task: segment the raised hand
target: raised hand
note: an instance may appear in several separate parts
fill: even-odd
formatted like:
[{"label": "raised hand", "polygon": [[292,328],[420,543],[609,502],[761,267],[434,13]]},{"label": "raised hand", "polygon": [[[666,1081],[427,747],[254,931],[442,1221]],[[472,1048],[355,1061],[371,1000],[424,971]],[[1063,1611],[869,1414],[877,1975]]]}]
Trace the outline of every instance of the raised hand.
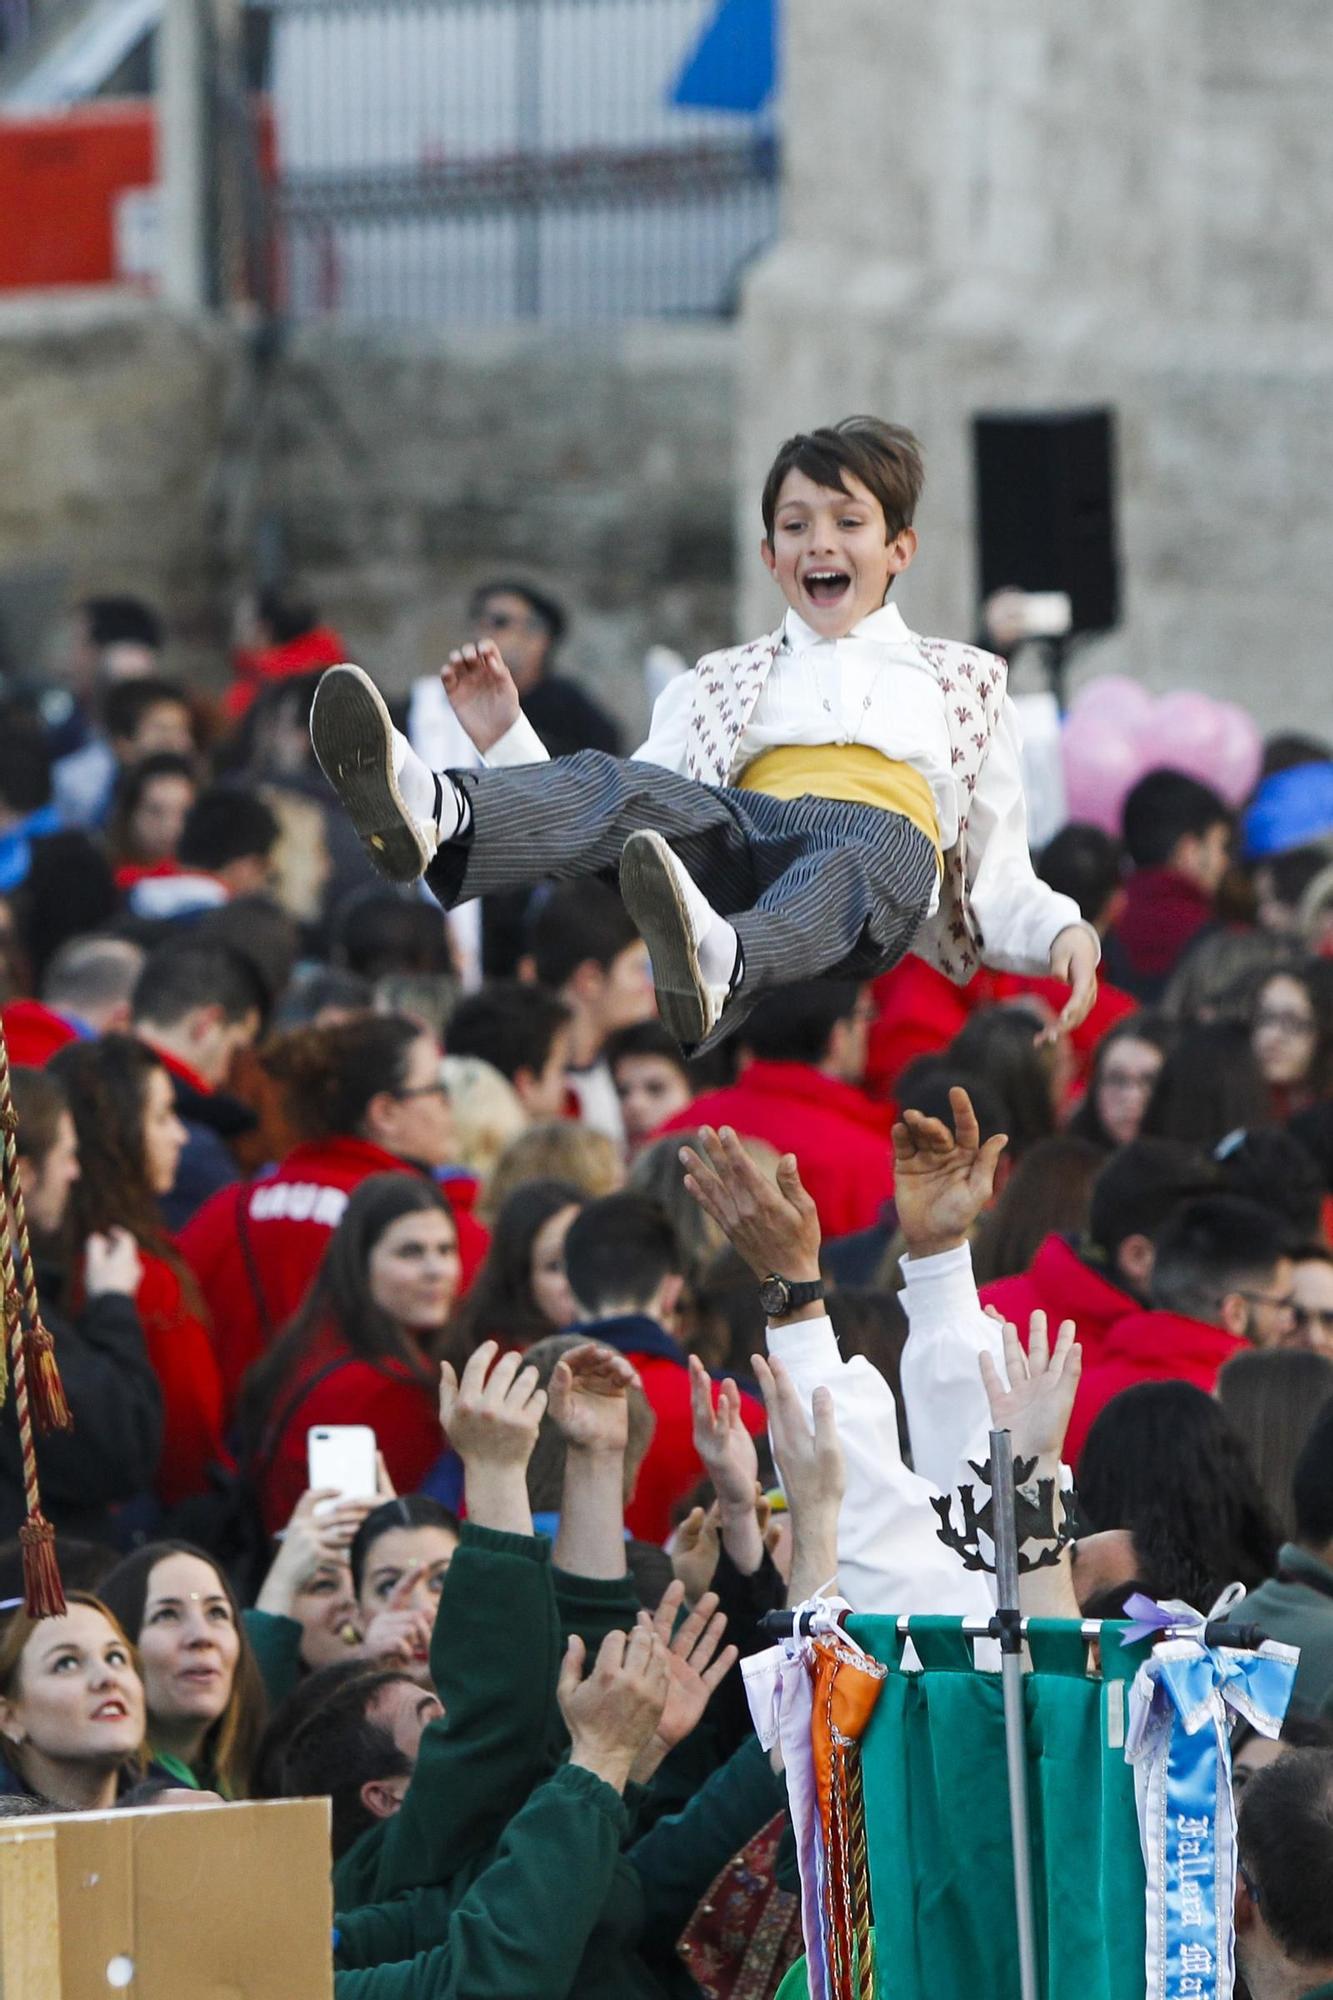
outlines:
[{"label": "raised hand", "polygon": [[665,1710],[651,1740],[631,1774],[639,1783],[647,1783],[664,1757],[697,1726],[715,1689],[740,1656],[736,1645],[723,1645],[727,1622],[715,1593],[705,1593],[677,1630],[673,1630],[684,1598],[683,1585],[674,1581],[667,1589],[655,1613],[639,1612],[637,1625],[655,1632],[665,1645],[671,1679]]},{"label": "raised hand", "polygon": [[764,1551],[763,1532],[755,1509],[758,1492],[758,1458],[755,1443],[742,1421],[740,1390],[729,1377],[719,1385],[714,1408],[712,1381],[696,1355],[689,1359],[694,1446],[716,1490],[722,1538],[731,1558],[742,1574],[751,1575],[760,1567]]},{"label": "raised hand", "polygon": [[547,1401],[547,1392],[539,1388],[536,1369],[524,1365],[521,1354],[512,1351],[497,1358],[498,1342],[485,1341],[468,1360],[460,1382],[448,1362],[441,1365],[440,1422],[467,1469],[474,1463],[525,1467],[533,1449]]},{"label": "raised hand", "polygon": [[943,1121],[909,1109],[892,1129],[895,1167],[894,1196],[898,1219],[912,1258],[921,1258],[957,1247],[966,1240],[969,1228],[993,1197],[996,1170],[1008,1136],[997,1133],[982,1146],[977,1119],[966,1090],[956,1086],[948,1093],[956,1127],[952,1135]]},{"label": "raised hand", "polygon": [[637,1628],[630,1633],[610,1632],[604,1638],[591,1674],[581,1678],[586,1652],[582,1638],[571,1635],[558,1679],[557,1698],[571,1738],[571,1764],[588,1769],[618,1790],[623,1790],[637,1759],[647,1746],[661,1722],[671,1688],[666,1646],[652,1629]]},{"label": "raised hand", "polygon": [[638,1374],[628,1360],[614,1350],[591,1341],[568,1350],[557,1363],[550,1380],[548,1404],[551,1417],[571,1449],[623,1454],[628,1444],[628,1389],[640,1386]]},{"label": "raised hand", "polygon": [[703,1597],[711,1584],[717,1568],[721,1546],[720,1507],[715,1503],[709,1509],[697,1505],[678,1525],[672,1538],[670,1553],[674,1576],[681,1584],[685,1600],[693,1604]]},{"label": "raised hand", "polygon": [[512,1352],[497,1357],[497,1342],[487,1340],[468,1360],[460,1383],[448,1362],[441,1365],[440,1418],[442,1427],[463,1461],[468,1515],[479,1525],[504,1532],[532,1535],[532,1521],[525,1476],[547,1404],[547,1392],[538,1387],[537,1371]]},{"label": "raised hand", "polygon": [[716,1131],[705,1126],[699,1133],[700,1149],[682,1147],[680,1157],[686,1169],[685,1186],[695,1200],[703,1207],[758,1278],[776,1274],[795,1282],[807,1282],[819,1279],[820,1228],[814,1203],[801,1182],[795,1156],[788,1153],[778,1161],[776,1184],[753,1162],[731,1127]]},{"label": "raised hand", "polygon": [[502,738],[520,717],[520,702],[517,688],[497,646],[490,640],[470,642],[452,652],[440,674],[450,704],[466,734],[483,756]]},{"label": "raised hand", "polygon": [[[1096,1000],[1098,991],[1097,970],[1099,959],[1098,948],[1087,928],[1079,924],[1069,926],[1059,932],[1051,947],[1049,960],[1052,976],[1071,985],[1071,995],[1060,1015],[1055,1031],[1072,1032],[1087,1018]],[[1038,1039],[1053,1039],[1053,1030]]]},{"label": "raised hand", "polygon": [[1066,1320],[1060,1326],[1054,1348],[1049,1345],[1047,1315],[1039,1309],[1030,1316],[1028,1348],[1026,1354],[1013,1324],[1003,1325],[1004,1358],[1008,1381],[1007,1387],[990,1353],[981,1352],[979,1364],[995,1429],[1009,1429],[1016,1459],[1060,1459],[1081,1373],[1082,1351],[1076,1340],[1074,1321]]},{"label": "raised hand", "polygon": [[789,1371],[781,1360],[757,1355],[751,1357],[768,1415],[769,1438],[796,1529],[800,1530],[801,1518],[832,1510],[835,1517],[844,1492],[845,1468],[834,1417],[832,1393],[826,1386],[816,1387],[812,1400],[813,1427],[808,1423]]},{"label": "raised hand", "polygon": [[742,1421],[740,1390],[730,1377],[718,1384],[716,1406],[713,1400],[713,1383],[697,1355],[689,1356],[689,1365],[694,1445],[722,1505],[743,1506],[753,1513],[758,1483],[758,1457],[755,1442]]}]

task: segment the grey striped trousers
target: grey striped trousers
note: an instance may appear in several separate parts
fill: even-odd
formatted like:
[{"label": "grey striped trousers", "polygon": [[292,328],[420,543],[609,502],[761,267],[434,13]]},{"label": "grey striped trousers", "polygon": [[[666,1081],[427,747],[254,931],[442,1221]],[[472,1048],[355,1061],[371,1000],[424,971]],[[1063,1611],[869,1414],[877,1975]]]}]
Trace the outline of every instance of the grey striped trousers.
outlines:
[{"label": "grey striped trousers", "polygon": [[889,968],[906,953],[927,910],[937,877],[936,851],[921,831],[900,815],[865,805],[807,797],[785,802],[752,791],[706,786],[651,763],[587,751],[541,764],[450,774],[469,796],[473,817],[470,835],[439,850],[425,880],[443,906],[532,884],[615,872],[627,836],[643,828],[662,833],[711,904],[731,922],[741,942],[745,976],[740,998],[756,1000],[764,989],[822,976],[865,979]]}]

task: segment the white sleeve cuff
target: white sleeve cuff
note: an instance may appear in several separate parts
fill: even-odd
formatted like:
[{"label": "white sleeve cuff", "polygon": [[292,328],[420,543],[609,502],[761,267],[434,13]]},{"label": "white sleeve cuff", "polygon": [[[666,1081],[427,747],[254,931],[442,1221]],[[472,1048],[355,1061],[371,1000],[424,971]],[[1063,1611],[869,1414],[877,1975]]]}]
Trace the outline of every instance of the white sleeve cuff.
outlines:
[{"label": "white sleeve cuff", "polygon": [[765,1330],[769,1354],[782,1361],[799,1387],[807,1382],[812,1386],[831,1383],[844,1367],[830,1316],[824,1315],[782,1326],[769,1325]]},{"label": "white sleeve cuff", "polygon": [[549,755],[539,736],[526,716],[520,713],[519,717],[505,734],[485,754],[483,761],[487,768],[501,768],[519,766],[549,761]]},{"label": "white sleeve cuff", "polygon": [[953,1249],[919,1260],[904,1254],[900,1261],[905,1283],[904,1303],[913,1329],[928,1334],[938,1328],[954,1329],[973,1318],[978,1310],[977,1290],[973,1273],[970,1245],[965,1243]]}]

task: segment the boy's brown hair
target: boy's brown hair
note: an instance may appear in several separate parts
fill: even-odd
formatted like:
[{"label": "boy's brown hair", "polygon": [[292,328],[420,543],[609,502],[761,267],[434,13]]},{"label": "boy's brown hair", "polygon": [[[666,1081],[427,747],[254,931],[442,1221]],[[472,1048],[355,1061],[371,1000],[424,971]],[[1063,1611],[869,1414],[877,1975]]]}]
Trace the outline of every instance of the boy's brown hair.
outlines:
[{"label": "boy's brown hair", "polygon": [[868,415],[851,416],[834,425],[794,435],[781,445],[764,482],[761,505],[766,537],[771,547],[778,496],[786,476],[795,469],[821,487],[847,493],[846,475],[851,474],[869,490],[882,507],[889,540],[911,525],[924,483],[924,466],[920,443],[908,429]]}]

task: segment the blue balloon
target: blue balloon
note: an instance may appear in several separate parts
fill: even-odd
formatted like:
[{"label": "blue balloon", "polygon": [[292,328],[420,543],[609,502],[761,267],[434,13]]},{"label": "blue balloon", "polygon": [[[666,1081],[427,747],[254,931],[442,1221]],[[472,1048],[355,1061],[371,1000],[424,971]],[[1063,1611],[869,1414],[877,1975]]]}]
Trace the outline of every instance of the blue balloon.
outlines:
[{"label": "blue balloon", "polygon": [[1333,762],[1318,762],[1295,766],[1273,774],[1261,782],[1242,820],[1244,854],[1249,859],[1263,859],[1333,837]]}]

